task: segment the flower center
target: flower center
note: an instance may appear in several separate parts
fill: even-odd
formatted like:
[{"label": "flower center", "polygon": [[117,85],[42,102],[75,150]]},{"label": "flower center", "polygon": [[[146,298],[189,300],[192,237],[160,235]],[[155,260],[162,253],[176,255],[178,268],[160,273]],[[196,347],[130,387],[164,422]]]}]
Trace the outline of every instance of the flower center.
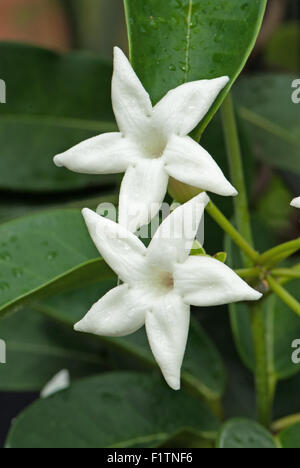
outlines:
[{"label": "flower center", "polygon": [[159,129],[152,127],[150,131],[147,131],[147,133],[141,137],[140,145],[145,158],[152,159],[156,159],[160,158],[163,154],[166,148],[168,141],[167,137],[162,133]]},{"label": "flower center", "polygon": [[174,279],[172,274],[168,272],[162,271],[161,272],[160,271],[156,277],[156,274],[153,278],[152,282],[152,286],[155,291],[156,295],[162,295],[166,294],[171,291],[174,287]]}]

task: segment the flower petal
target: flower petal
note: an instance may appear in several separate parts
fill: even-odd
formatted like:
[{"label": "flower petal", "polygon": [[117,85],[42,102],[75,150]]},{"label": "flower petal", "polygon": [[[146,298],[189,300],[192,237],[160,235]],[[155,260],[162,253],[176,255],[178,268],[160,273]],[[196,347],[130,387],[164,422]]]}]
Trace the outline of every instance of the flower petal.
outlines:
[{"label": "flower petal", "polygon": [[190,252],[198,230],[200,222],[206,206],[209,201],[207,194],[203,192],[188,202],[173,211],[173,213],[165,219],[156,232],[147,250],[147,257],[151,263],[162,265],[169,271],[173,271],[174,263],[178,262],[181,263],[186,260]]},{"label": "flower petal", "polygon": [[117,47],[114,48],[114,71],[112,83],[112,102],[115,115],[120,131],[125,135],[132,135],[137,136],[144,131],[145,127],[149,126],[149,120],[152,115],[152,105],[149,95],[145,90],[124,53]]},{"label": "flower petal", "polygon": [[121,133],[106,133],[92,138],[82,142],[64,153],[55,156],[54,163],[59,167],[65,167],[75,172],[90,174],[109,174],[125,172],[129,165],[134,163],[139,156],[136,146],[128,139],[123,137]]},{"label": "flower petal", "polygon": [[164,152],[164,157],[166,161],[166,170],[169,175],[178,180],[192,186],[224,196],[234,196],[238,193],[226,178],[217,164],[205,149],[189,137],[185,137],[171,136],[169,143]]},{"label": "flower petal", "polygon": [[215,78],[217,79],[195,81],[184,84],[170,91],[154,108],[154,113],[153,117],[154,121],[158,127],[162,128],[167,135],[176,134],[182,136],[189,134],[203,118],[207,113],[222,89],[226,86],[229,81],[228,77]]},{"label": "flower petal", "polygon": [[103,258],[108,264],[123,281],[132,284],[142,280],[146,275],[146,248],[140,240],[126,229],[118,224],[97,214],[89,209],[84,209],[82,212],[90,234],[92,239]]},{"label": "flower petal", "polygon": [[252,288],[238,276],[235,272],[218,260],[208,257],[202,256],[194,257],[189,257],[185,263],[175,267],[174,280],[175,289],[183,298],[186,303],[198,306],[216,306],[241,301],[249,301],[261,299],[262,294]]},{"label": "flower petal", "polygon": [[291,203],[291,206],[298,208],[300,208],[300,197],[297,197],[299,198],[295,198]]},{"label": "flower petal", "polygon": [[161,159],[149,159],[141,160],[133,167],[131,167],[127,170],[122,183],[120,192],[119,215],[119,221],[121,225],[126,227],[132,232],[149,223],[158,213],[164,198],[167,191],[168,177],[164,168],[164,161]]},{"label": "flower petal", "polygon": [[154,356],[169,386],[175,390],[180,390],[180,374],[187,341],[190,318],[190,307],[183,303],[180,297],[174,293],[170,293],[157,301],[151,312],[146,312],[146,330],[150,346]]},{"label": "flower petal", "polygon": [[85,317],[73,327],[77,331],[91,333],[102,336],[117,337],[124,336],[133,333],[143,326],[145,322],[146,305],[141,299],[141,293],[135,288],[131,288],[125,284],[111,290],[102,298],[96,303],[92,307]]}]

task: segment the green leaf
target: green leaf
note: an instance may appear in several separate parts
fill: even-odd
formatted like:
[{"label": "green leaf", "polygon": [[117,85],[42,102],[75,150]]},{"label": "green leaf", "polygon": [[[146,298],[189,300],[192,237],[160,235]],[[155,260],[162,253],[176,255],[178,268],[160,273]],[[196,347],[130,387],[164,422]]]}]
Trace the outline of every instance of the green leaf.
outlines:
[{"label": "green leaf", "polygon": [[293,449],[300,448],[300,423],[297,423],[288,428],[281,432],[277,438],[277,439],[279,443],[282,448]]},{"label": "green leaf", "polygon": [[246,419],[232,419],[223,425],[220,431],[217,442],[217,448],[235,448],[239,449],[244,448],[252,449],[257,448],[273,449],[277,447],[270,433],[256,422]]},{"label": "green leaf", "polygon": [[58,372],[62,369],[69,369],[71,380],[97,373],[108,368],[106,355],[103,351],[100,342],[74,332],[71,328],[62,326],[31,309],[27,308],[0,320],[0,338],[6,341],[6,365],[0,365],[0,391],[40,391],[47,382]]},{"label": "green leaf", "polygon": [[96,448],[155,447],[161,444],[172,435],[183,429],[191,429],[206,438],[213,438],[218,430],[218,422],[201,401],[183,391],[175,392],[168,388],[161,380],[141,374],[127,373],[114,373],[83,380],[73,384],[69,389],[56,394],[45,400],[38,401],[22,413],[13,424],[7,440],[6,447],[13,448]]},{"label": "green leaf", "polygon": [[245,78],[241,80],[235,90],[235,97],[239,105],[238,110],[240,116],[246,124],[246,130],[251,141],[256,141],[253,149],[258,158],[273,167],[290,171],[299,174],[300,172],[299,158],[300,146],[300,119],[299,106],[292,101],[292,94],[297,90],[291,86],[297,76],[289,75],[263,74]]},{"label": "green leaf", "polygon": [[[220,398],[224,391],[225,383],[225,372],[221,358],[217,350],[214,345],[197,322],[192,320],[185,358],[184,358],[182,377],[185,385],[192,388],[209,399],[215,399]],[[83,317],[94,303],[108,291],[115,286],[116,282],[108,281],[86,287],[50,298],[42,302],[37,306],[40,312],[72,326]],[[114,349],[118,350],[121,354],[125,353],[139,360],[148,366],[157,368],[148,343],[144,329],[127,337],[112,339],[114,338],[101,337],[100,339]]]},{"label": "green leaf", "polygon": [[112,112],[110,92],[112,69],[111,65],[99,59],[97,55],[79,52],[63,55],[51,51],[25,45],[10,43],[0,43],[1,78],[7,83],[7,103],[1,106],[0,123],[1,127],[0,142],[1,153],[0,166],[0,188],[32,192],[39,191],[53,192],[99,185],[108,185],[116,181],[116,176],[90,176],[72,173],[64,169],[56,168],[53,162],[53,157],[87,138],[116,129]]},{"label": "green leaf", "polygon": [[112,272],[101,259],[91,240],[80,212],[75,210],[61,210],[47,212],[40,214],[22,218],[0,225],[0,316],[26,301],[35,299],[44,293],[53,294],[58,291],[86,283],[99,281],[113,276]]},{"label": "green leaf", "polygon": [[151,0],[144,2],[137,0],[125,0],[125,5],[129,37],[131,57],[134,68],[152,98],[153,103],[157,103],[169,90],[189,81],[214,78],[226,75],[230,76],[230,84],[218,98],[210,111],[200,126],[201,133],[222,102],[229,89],[242,70],[255,43],[262,21],[266,5],[266,0],[241,1],[237,0],[173,0],[169,1]]},{"label": "green leaf", "polygon": [[[268,338],[269,363],[271,367],[269,370],[277,380],[281,380],[286,379],[296,374],[300,371],[300,365],[292,363],[292,355],[293,351],[292,344],[295,339],[300,335],[300,318],[285,304],[275,295],[271,294],[262,304],[265,322],[268,326],[269,333]],[[244,363],[250,370],[254,370],[254,355],[251,331],[251,321],[249,307],[243,303],[230,304],[230,314],[233,333],[236,345],[240,355]],[[240,264],[238,260],[238,251],[227,238],[227,250],[229,254],[230,265],[234,268]],[[292,282],[284,287],[296,298],[300,300],[300,294],[297,282]]]}]

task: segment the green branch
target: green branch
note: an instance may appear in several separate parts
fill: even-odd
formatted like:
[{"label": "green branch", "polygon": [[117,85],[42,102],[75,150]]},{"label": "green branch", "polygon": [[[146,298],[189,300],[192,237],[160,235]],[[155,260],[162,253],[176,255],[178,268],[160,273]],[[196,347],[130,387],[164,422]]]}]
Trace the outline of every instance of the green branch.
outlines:
[{"label": "green branch", "polygon": [[[242,158],[238,132],[232,100],[229,95],[222,106],[222,120],[232,181],[239,193],[235,200],[235,214],[236,222],[240,233],[238,237],[234,230],[225,223],[225,230],[240,247],[243,253],[243,261],[245,268],[251,268],[253,262],[256,266],[260,257],[253,247],[253,242],[245,181],[244,176]],[[271,360],[268,337],[268,326],[264,321],[263,312],[261,303],[257,303],[251,310],[251,323],[255,356],[255,376],[257,403],[259,422],[267,427],[270,425],[274,392],[276,380],[270,364]]]},{"label": "green branch", "polygon": [[252,332],[255,356],[255,382],[256,386],[258,414],[260,423],[266,427],[270,426],[272,411],[272,407],[276,383],[276,379],[272,365],[272,358],[268,345],[268,334],[267,325],[265,322],[261,304],[257,303],[252,307],[251,320]]},{"label": "green branch", "polygon": [[267,280],[270,287],[277,296],[293,310],[296,314],[300,316],[300,303],[280,284],[271,276],[267,276]]},{"label": "green branch", "polygon": [[295,253],[300,249],[300,238],[294,240],[280,245],[276,247],[271,249],[260,256],[257,262],[258,264],[268,266],[275,266],[283,261]]},{"label": "green branch", "polygon": [[272,276],[278,277],[282,278],[282,277],[286,278],[295,279],[300,278],[300,269],[299,267],[297,268],[281,268],[273,269],[271,272]]},{"label": "green branch", "polygon": [[244,279],[257,278],[259,277],[261,273],[261,269],[259,268],[253,267],[255,268],[251,268],[239,269],[235,270],[235,273],[239,276]]},{"label": "green branch", "polygon": [[[242,158],[238,132],[232,99],[230,94],[228,94],[221,109],[222,113],[222,119],[225,141],[229,164],[232,183],[238,192],[238,196],[234,199],[235,207],[235,217],[238,230],[243,238],[247,240],[253,246],[253,241],[248,204],[246,187],[244,175]],[[246,253],[246,258],[244,254],[244,262],[245,266],[251,266],[251,262],[249,262],[249,257]]]},{"label": "green branch", "polygon": [[223,214],[216,206],[211,200],[206,209],[209,214],[215,221],[231,238],[234,242],[245,254],[253,263],[257,262],[260,256],[258,252],[253,249],[253,248],[244,238],[234,227],[227,219]]}]

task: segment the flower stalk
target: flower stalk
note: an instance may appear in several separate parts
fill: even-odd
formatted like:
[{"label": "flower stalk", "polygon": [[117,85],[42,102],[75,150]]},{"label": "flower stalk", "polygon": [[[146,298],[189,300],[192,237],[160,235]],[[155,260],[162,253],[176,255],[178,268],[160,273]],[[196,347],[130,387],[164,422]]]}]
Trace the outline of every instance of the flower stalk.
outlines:
[{"label": "flower stalk", "polygon": [[270,275],[267,278],[268,283],[270,287],[279,298],[289,306],[296,314],[300,316],[300,304],[291,294]]},{"label": "flower stalk", "polygon": [[273,267],[280,263],[294,254],[300,249],[300,238],[287,242],[276,247],[271,249],[260,256],[257,263],[261,265],[270,266],[268,267]]},{"label": "flower stalk", "polygon": [[206,210],[209,214],[215,221],[231,238],[234,242],[245,254],[252,262],[250,262],[256,264],[259,258],[259,254],[243,236],[239,232],[226,218],[223,214],[211,200],[207,206]]},{"label": "flower stalk", "polygon": [[[229,92],[225,100],[221,109],[222,113],[222,117],[223,129],[229,164],[231,178],[239,194],[234,200],[236,225],[243,238],[247,240],[250,245],[253,245],[253,238],[251,228],[250,217],[248,207],[248,203],[243,166],[240,143],[232,98]],[[252,258],[243,254],[245,266],[251,266],[251,262],[248,260]]]},{"label": "flower stalk", "polygon": [[[222,109],[222,120],[232,181],[234,182],[239,194],[235,201],[235,216],[238,229],[243,240],[242,243],[235,233],[236,240],[238,240],[243,253],[243,262],[246,269],[258,263],[259,256],[253,247],[253,242],[247,196],[239,138],[234,109],[230,94],[225,100]],[[275,384],[271,384],[272,378],[269,371],[270,357],[268,354],[268,327],[264,320],[261,303],[257,303],[251,310],[251,318],[253,341],[255,356],[255,377],[257,401],[257,406],[259,422],[266,427],[270,426],[271,420],[272,404]]]}]

